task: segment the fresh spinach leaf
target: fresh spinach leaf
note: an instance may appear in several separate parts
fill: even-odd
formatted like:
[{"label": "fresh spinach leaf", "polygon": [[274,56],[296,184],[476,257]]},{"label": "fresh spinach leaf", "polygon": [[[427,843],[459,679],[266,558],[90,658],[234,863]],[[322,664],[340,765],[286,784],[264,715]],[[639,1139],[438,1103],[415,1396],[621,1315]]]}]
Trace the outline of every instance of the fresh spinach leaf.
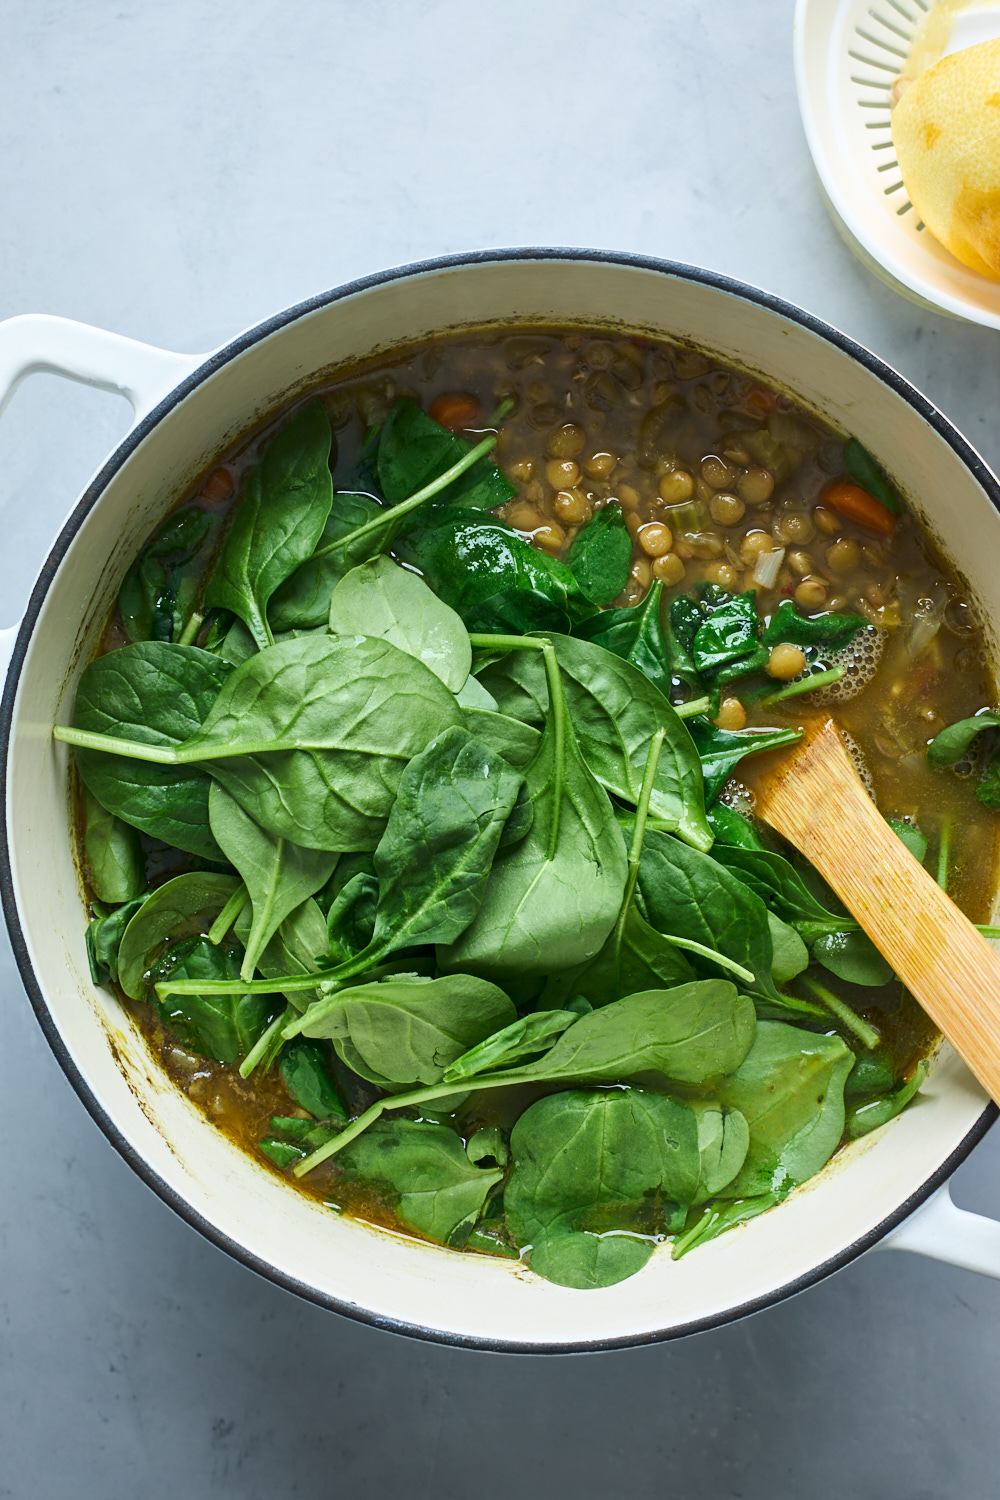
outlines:
[{"label": "fresh spinach leaf", "polygon": [[[755,974],[755,983],[749,987],[761,1014],[818,1013],[816,1008],[778,993],[772,977],[773,952],[766,908],[757,895],[712,858],[688,847],[670,836],[650,830],[646,833],[639,870],[638,896],[647,920],[661,934],[691,940],[730,959]],[[714,967],[708,959],[694,953],[691,960],[696,969]]]},{"label": "fresh spinach leaf", "polygon": [[693,1100],[688,1102],[697,1119],[697,1140],[700,1166],[698,1186],[694,1201],[704,1201],[725,1188],[742,1168],[749,1148],[749,1126],[743,1114],[737,1109],[724,1110],[716,1100]]},{"label": "fresh spinach leaf", "polygon": [[[74,726],[80,730],[142,745],[174,749],[190,737],[202,724],[232,671],[231,665],[198,648],[151,641],[132,645],[96,658],[81,675],[74,712]],[[155,764],[104,751],[76,746],[75,759],[82,781],[102,806],[128,824],[183,851],[216,861],[223,857],[210,829],[208,814],[209,777],[197,766]]]},{"label": "fresh spinach leaf", "polygon": [[268,620],[273,634],[295,629],[323,629],[327,624],[333,590],[347,572],[378,552],[382,542],[378,532],[369,533],[355,544],[341,545],[353,532],[375,519],[382,511],[382,507],[372,495],[342,491],[334,494],[331,508],[315,551],[275,591],[268,606]]},{"label": "fresh spinach leaf", "polygon": [[763,644],[769,646],[780,643],[789,643],[804,647],[825,645],[835,649],[845,646],[857,631],[866,627],[868,623],[863,616],[844,613],[835,613],[806,618],[800,616],[792,600],[783,600],[771,617],[762,635]]},{"label": "fresh spinach leaf", "polygon": [[[635,806],[650,745],[658,730],[665,731],[648,813],[658,826],[675,833],[693,846],[707,851],[713,838],[705,818],[700,758],[686,726],[656,687],[627,662],[591,642],[564,636],[549,636],[559,667],[569,712],[586,766],[607,791]],[[513,651],[503,661],[486,668],[482,678],[504,713],[540,728],[549,714],[545,669],[539,652]]]},{"label": "fresh spinach leaf", "polygon": [[[251,1049],[281,1006],[278,997],[254,994],[187,994],[170,997],[167,1001],[153,1000],[155,1010],[183,1047],[231,1067]],[[202,936],[177,944],[151,971],[152,982],[171,979],[219,981],[238,978],[241,949],[233,945],[215,946]]]},{"label": "fresh spinach leaf", "polygon": [[695,978],[694,972],[682,951],[653,929],[632,903],[626,915],[620,941],[616,924],[598,955],[587,963],[555,973],[548,978],[539,1003],[547,1007],[564,1007],[582,996],[595,1009],[637,992],[659,988],[670,989]]},{"label": "fresh spinach leaf", "polygon": [[794,927],[784,922],[772,911],[768,910],[767,917],[772,944],[772,976],[776,984],[785,984],[808,968],[809,953],[801,937]]},{"label": "fresh spinach leaf", "polygon": [[92,890],[98,900],[112,905],[134,900],[145,891],[146,883],[143,857],[136,830],[107,811],[89,789],[84,787],[84,852]]},{"label": "fresh spinach leaf", "polygon": [[749,1125],[750,1142],[746,1160],[736,1179],[725,1189],[726,1198],[750,1198],[770,1194],[779,1197],[816,1174],[834,1153],[843,1133],[845,1116],[843,1098],[844,1083],[854,1063],[854,1056],[839,1037],[813,1034],[781,1022],[760,1021],[754,1043],[742,1064],[721,1086],[718,1096],[723,1106],[741,1111]]},{"label": "fresh spinach leaf", "polygon": [[752,851],[766,852],[766,848],[750,821],[739,812],[717,800],[707,811],[707,819],[715,837],[716,858],[720,847],[734,847]]},{"label": "fresh spinach leaf", "polygon": [[327,929],[329,944],[329,956],[335,964],[344,964],[365,950],[371,942],[374,934],[379,893],[378,877],[361,870],[341,890],[332,903],[327,914]]},{"label": "fresh spinach leaf", "polygon": [[[316,901],[310,897],[286,917],[259,956],[257,963],[258,972],[267,979],[277,979],[284,976],[298,977],[318,972],[321,961],[326,961],[328,944],[326,921]],[[318,990],[293,990],[285,996],[296,1009],[304,1010],[313,999],[319,998]],[[245,946],[250,930],[252,912],[248,904],[234,923],[236,935]]]},{"label": "fresh spinach leaf", "polygon": [[185,758],[200,762],[267,831],[308,848],[343,850],[374,849],[382,834],[404,766],[448,725],[461,723],[461,711],[441,681],[418,660],[387,642],[363,637],[308,636],[264,650],[235,670],[200,730],[182,748]]},{"label": "fresh spinach leaf", "polygon": [[406,563],[420,570],[435,593],[462,616],[468,626],[472,611],[501,595],[526,592],[542,595],[574,621],[595,613],[597,608],[585,597],[569,567],[532,546],[511,527],[496,518],[443,506],[427,506],[417,511],[413,522],[395,542],[394,551]]},{"label": "fresh spinach leaf", "polygon": [[459,616],[436,596],[422,579],[385,556],[378,556],[349,571],[337,585],[330,600],[329,629],[334,635],[365,635],[386,640],[423,662],[455,694],[468,679],[472,657],[468,633]]},{"label": "fresh spinach leaf", "polygon": [[506,762],[517,769],[523,769],[538,752],[541,737],[540,732],[516,718],[497,712],[472,708],[465,708],[466,727],[492,752],[501,755]]},{"label": "fresh spinach leaf", "polygon": [[842,980],[855,984],[871,987],[879,987],[891,981],[894,972],[891,966],[878,950],[865,932],[859,930],[827,932],[814,942],[811,949],[813,959]]},{"label": "fresh spinach leaf", "polygon": [[397,1119],[381,1122],[343,1149],[337,1161],[343,1171],[373,1182],[385,1184],[399,1198],[395,1208],[401,1221],[428,1239],[457,1249],[465,1244],[483,1208],[490,1191],[504,1176],[500,1168],[484,1169],[471,1164],[458,1137],[448,1126]]},{"label": "fresh spinach leaf", "polygon": [[801,731],[793,728],[758,729],[738,731],[729,731],[717,728],[706,719],[694,717],[685,722],[698,750],[702,763],[706,804],[711,805],[744,756],[797,742],[801,737]]},{"label": "fresh spinach leaf", "polygon": [[[442,1079],[446,1068],[494,1032],[509,1026],[517,1017],[512,1003],[502,990],[487,982],[462,973],[431,980],[400,978],[344,989],[312,1006],[298,1024],[304,1036],[329,1039],[349,1067],[354,1052],[361,1058],[367,1073],[391,1084],[438,1084]],[[351,1044],[349,1051],[342,1046],[345,1039]]]},{"label": "fresh spinach leaf", "polygon": [[475,676],[470,675],[456,694],[456,699],[462,709],[491,713],[496,713],[498,709],[496,702]]},{"label": "fresh spinach leaf", "polygon": [[847,471],[853,480],[880,501],[892,512],[898,514],[902,508],[899,496],[883,471],[870,454],[853,436],[845,443],[844,458]]},{"label": "fresh spinach leaf", "polygon": [[301,847],[284,838],[267,833],[217,781],[212,787],[209,799],[209,814],[212,831],[225,857],[239,872],[249,893],[253,908],[253,918],[247,940],[240,977],[251,980],[262,952],[286,917],[326,883],[338,859],[335,853]]},{"label": "fresh spinach leaf", "polygon": [[[377,469],[380,491],[391,507],[409,498],[446,472],[471,450],[471,444],[438,424],[411,399],[402,399],[394,405],[380,432],[377,453]],[[485,455],[436,497],[436,504],[487,511],[504,504],[516,495],[518,489]]]},{"label": "fresh spinach leaf", "polygon": [[761,622],[756,612],[756,591],[752,589],[744,593],[728,598],[717,606],[697,628],[691,648],[696,670],[701,674],[714,675],[721,668],[756,651]]},{"label": "fresh spinach leaf", "polygon": [[464,612],[464,621],[469,632],[499,634],[527,634],[533,631],[554,631],[567,634],[570,629],[570,617],[564,608],[539,590],[531,588],[511,588],[491,595]]},{"label": "fresh spinach leaf", "polygon": [[[118,954],[118,980],[126,994],[135,999],[142,998],[145,978],[153,952],[169,938],[196,924],[195,919],[218,915],[241,882],[234,876],[212,873],[191,872],[174,878],[156,889],[142,904],[129,921],[122,938]],[[206,919],[203,926],[206,931],[209,923]],[[227,974],[213,977],[232,977]]]},{"label": "fresh spinach leaf", "polygon": [[322,1044],[299,1037],[287,1043],[283,1049],[278,1064],[280,1076],[289,1095],[295,1103],[319,1120],[332,1120],[346,1123],[347,1114],[327,1067],[325,1049]]},{"label": "fresh spinach leaf", "polygon": [[632,544],[620,505],[608,502],[581,530],[573,542],[565,560],[585,596],[597,605],[606,605],[623,592],[628,580],[632,557]]},{"label": "fresh spinach leaf", "polygon": [[918,1092],[926,1078],[929,1067],[927,1061],[920,1061],[909,1079],[896,1089],[852,1106],[847,1114],[846,1131],[849,1138],[854,1139],[882,1126],[897,1116]]},{"label": "fresh spinach leaf", "polygon": [[573,635],[599,646],[619,657],[644,674],[655,687],[669,700],[672,689],[673,670],[669,659],[661,612],[663,586],[660,580],[655,580],[643,599],[635,606],[604,610],[573,626]]},{"label": "fresh spinach leaf", "polygon": [[259,463],[251,470],[206,592],[206,605],[230,610],[246,623],[261,650],[272,642],[267,616],[268,603],[280,585],[312,556],[326,525],[333,499],[330,459],[332,435],[323,403],[312,400],[270,440]]},{"label": "fresh spinach leaf", "polygon": [[500,975],[538,974],[587,960],[600,949],[617,916],[625,885],[626,859],[623,841],[609,799],[586,765],[573,728],[553,648],[545,642],[550,710],[537,753],[524,771],[534,816],[527,836],[498,850],[477,915],[457,940],[439,950],[439,959],[446,968]]},{"label": "fresh spinach leaf", "polygon": [[791,924],[808,945],[824,934],[844,932],[854,925],[851,920],[826,909],[810,891],[793,865],[781,855],[759,848],[748,848],[716,843],[713,849],[713,857],[759,897],[785,922]]},{"label": "fresh spinach leaf", "polygon": [[[558,1284],[585,1290],[612,1285],[639,1271],[652,1253],[650,1201],[656,1196],[681,1204],[689,1203],[697,1191],[700,1167],[697,1118],[689,1107],[665,1096],[638,1089],[603,1093],[573,1091],[544,1098],[526,1109],[510,1135],[513,1169],[503,1198],[508,1226],[532,1271]],[[636,1220],[650,1219],[646,1236],[635,1233]]]},{"label": "fresh spinach leaf", "polygon": [[692,1250],[698,1248],[724,1232],[755,1217],[773,1207],[780,1201],[780,1196],[772,1193],[765,1193],[751,1197],[746,1197],[731,1201],[716,1199],[697,1215],[693,1224],[682,1234],[677,1237],[672,1248],[672,1259],[679,1259]]},{"label": "fresh spinach leaf", "polygon": [[578,1013],[560,1010],[543,1010],[518,1019],[508,1026],[493,1033],[448,1065],[443,1074],[443,1082],[461,1082],[492,1069],[511,1066],[515,1062],[534,1055],[548,1047],[556,1036],[560,1035],[580,1018]]},{"label": "fresh spinach leaf", "polygon": [[147,897],[141,896],[121,906],[115,911],[105,916],[93,918],[86,929],[86,945],[91,977],[95,985],[104,985],[118,980],[118,960],[121,940],[128,925]]}]

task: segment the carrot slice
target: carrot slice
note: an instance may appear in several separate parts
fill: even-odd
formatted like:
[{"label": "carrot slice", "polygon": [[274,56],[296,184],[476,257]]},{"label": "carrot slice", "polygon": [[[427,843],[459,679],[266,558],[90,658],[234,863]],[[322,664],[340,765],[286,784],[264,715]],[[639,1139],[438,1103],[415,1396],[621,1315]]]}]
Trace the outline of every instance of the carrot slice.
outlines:
[{"label": "carrot slice", "polygon": [[429,410],[430,417],[444,427],[450,430],[469,428],[480,419],[480,404],[474,396],[461,392],[447,392],[437,397],[431,404]]},{"label": "carrot slice", "polygon": [[840,515],[881,536],[890,536],[895,528],[897,519],[884,504],[859,485],[851,481],[839,479],[826,484],[822,492],[823,502]]}]

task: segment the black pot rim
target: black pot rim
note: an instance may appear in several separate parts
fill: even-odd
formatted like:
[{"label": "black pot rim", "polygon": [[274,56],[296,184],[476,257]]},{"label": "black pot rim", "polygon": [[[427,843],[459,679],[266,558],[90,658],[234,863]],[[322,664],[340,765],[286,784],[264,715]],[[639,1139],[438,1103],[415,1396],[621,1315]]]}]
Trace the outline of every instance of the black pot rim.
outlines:
[{"label": "black pot rim", "polygon": [[621,252],[567,248],[524,247],[455,254],[405,265],[363,277],[295,305],[246,331],[205,360],[131,430],[90,484],[62,529],[36,581],[19,628],[0,704],[0,744],[5,780],[0,849],[0,894],[15,959],[39,1024],[59,1064],[94,1121],[130,1167],[175,1212],[213,1244],[262,1277],[308,1301],[362,1323],[448,1346],[514,1354],[597,1352],[658,1343],[717,1328],[774,1305],[822,1281],[879,1243],[942,1185],[987,1133],[999,1112],[990,1102],[955,1150],[923,1184],[878,1225],[832,1257],[779,1288],[714,1315],[658,1330],[605,1339],[536,1343],[467,1336],[383,1316],[323,1292],[279,1270],[218,1229],[155,1172],[103,1108],[73,1060],[53,1018],[32,967],[15,900],[6,812],[6,779],[16,691],[27,648],[49,586],[73,538],[114,475],[158,422],[202,383],[254,344],[302,317],[348,297],[397,280],[479,264],[540,260],[596,262],[655,272],[714,288],[779,314],[836,346],[880,379],[920,415],[958,455],[1000,513],[1000,485],[986,464],[953,425],[903,377],[864,347],[824,321],[775,296],[730,277],[677,262]]}]

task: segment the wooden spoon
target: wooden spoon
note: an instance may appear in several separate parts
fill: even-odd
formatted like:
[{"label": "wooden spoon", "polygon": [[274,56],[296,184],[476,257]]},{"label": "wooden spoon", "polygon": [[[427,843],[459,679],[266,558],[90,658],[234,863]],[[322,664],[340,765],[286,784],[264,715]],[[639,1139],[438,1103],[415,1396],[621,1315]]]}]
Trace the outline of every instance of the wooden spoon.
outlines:
[{"label": "wooden spoon", "polygon": [[790,752],[759,757],[757,765],[746,761],[747,780],[756,793],[756,814],[801,851],[826,880],[992,1098],[1000,1103],[1000,957],[905,847],[869,798],[832,719],[806,723],[803,740]]}]

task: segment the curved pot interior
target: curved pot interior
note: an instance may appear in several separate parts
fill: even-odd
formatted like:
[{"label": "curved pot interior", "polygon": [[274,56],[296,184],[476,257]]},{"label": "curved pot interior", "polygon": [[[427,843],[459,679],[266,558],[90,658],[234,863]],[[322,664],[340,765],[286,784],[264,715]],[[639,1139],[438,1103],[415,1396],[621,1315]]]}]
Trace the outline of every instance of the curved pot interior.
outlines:
[{"label": "curved pot interior", "polygon": [[821,332],[727,287],[638,263],[519,256],[425,268],[350,290],[234,345],[120,450],[105,481],[85,498],[57,547],[47,590],[39,590],[14,702],[6,800],[15,948],[44,1025],[81,1094],[112,1139],[163,1196],[213,1238],[265,1274],[319,1301],[366,1319],[452,1341],[513,1349],[591,1347],[643,1341],[711,1325],[787,1294],[848,1259],[960,1152],[988,1106],[985,1096],[949,1048],[941,1048],[920,1102],[885,1129],[850,1146],[820,1175],[779,1207],[674,1264],[664,1246],[638,1276],[608,1290],[578,1293],[543,1282],[518,1264],[452,1252],[352,1222],[305,1198],[229,1143],[164,1076],[118,1003],[89,981],[83,941],[84,916],[69,832],[67,753],[49,738],[52,722],[70,717],[78,673],[92,653],[120,582],[138,546],[188,483],[226,446],[318,375],[433,332],[489,323],[613,324],[694,342],[787,388],[878,453],[966,579],[985,620],[1000,621],[1000,519],[987,490],[942,430],[880,376]]}]

